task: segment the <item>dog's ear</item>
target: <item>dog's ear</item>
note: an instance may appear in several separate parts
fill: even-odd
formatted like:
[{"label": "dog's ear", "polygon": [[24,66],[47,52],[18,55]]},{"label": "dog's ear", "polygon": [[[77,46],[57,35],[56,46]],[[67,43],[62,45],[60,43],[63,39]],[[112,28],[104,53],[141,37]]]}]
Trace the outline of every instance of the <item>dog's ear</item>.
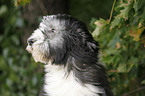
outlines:
[{"label": "dog's ear", "polygon": [[54,41],[54,39],[49,42],[50,47],[49,51],[50,50],[51,57],[53,61],[53,63],[58,64],[65,64],[67,60],[69,51],[67,47],[66,40],[62,39],[64,38],[59,37],[57,39],[56,37]]}]

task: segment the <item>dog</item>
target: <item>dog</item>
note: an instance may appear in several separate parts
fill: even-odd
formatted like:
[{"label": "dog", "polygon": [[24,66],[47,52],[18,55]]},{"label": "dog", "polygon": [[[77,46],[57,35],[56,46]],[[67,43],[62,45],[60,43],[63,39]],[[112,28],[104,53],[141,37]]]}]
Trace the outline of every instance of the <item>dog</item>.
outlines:
[{"label": "dog", "polygon": [[30,54],[31,52],[33,59],[34,57],[35,62],[39,62],[44,63],[45,71],[46,72],[44,80],[43,96],[113,96],[107,79],[108,79],[104,68],[102,63],[100,63],[99,56],[99,46],[98,44],[93,38],[89,32],[85,24],[77,19],[72,17],[68,15],[63,15],[59,14],[57,15],[53,15],[45,16],[42,18],[42,22],[40,23],[39,28],[36,29],[28,39],[27,41],[28,45],[26,49]]}]

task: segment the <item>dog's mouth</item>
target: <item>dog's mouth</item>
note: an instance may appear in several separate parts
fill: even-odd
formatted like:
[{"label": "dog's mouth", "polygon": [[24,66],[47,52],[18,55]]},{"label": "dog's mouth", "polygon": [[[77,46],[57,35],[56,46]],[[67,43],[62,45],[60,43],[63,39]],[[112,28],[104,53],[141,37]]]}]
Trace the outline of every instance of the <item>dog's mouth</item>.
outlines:
[{"label": "dog's mouth", "polygon": [[31,53],[33,58],[35,62],[47,63],[49,60],[49,58],[48,57],[43,54],[45,53],[43,53],[36,48],[37,49],[33,49],[32,46],[28,45],[27,44],[26,50],[30,53]]}]

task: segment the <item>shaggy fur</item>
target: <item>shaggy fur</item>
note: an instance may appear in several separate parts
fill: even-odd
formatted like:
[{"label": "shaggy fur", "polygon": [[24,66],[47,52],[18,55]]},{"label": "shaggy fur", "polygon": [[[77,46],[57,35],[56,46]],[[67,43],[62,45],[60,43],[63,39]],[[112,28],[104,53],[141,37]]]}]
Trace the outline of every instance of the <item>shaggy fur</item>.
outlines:
[{"label": "shaggy fur", "polygon": [[99,51],[98,42],[94,41],[86,26],[80,21],[67,15],[51,15],[49,16],[44,16],[40,25],[38,29],[37,28],[28,39],[28,44],[27,49],[32,55],[35,61],[38,62],[45,63],[45,73],[46,71],[45,78],[44,91],[43,96],[113,96],[109,86],[108,83],[106,74],[102,64],[99,62],[98,53],[99,55]]}]

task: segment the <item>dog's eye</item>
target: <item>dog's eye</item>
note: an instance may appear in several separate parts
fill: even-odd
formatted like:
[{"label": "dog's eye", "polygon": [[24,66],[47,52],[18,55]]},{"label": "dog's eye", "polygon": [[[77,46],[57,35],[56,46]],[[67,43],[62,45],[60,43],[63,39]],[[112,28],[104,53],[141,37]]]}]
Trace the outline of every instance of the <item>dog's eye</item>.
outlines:
[{"label": "dog's eye", "polygon": [[55,29],[51,29],[52,32],[55,32]]},{"label": "dog's eye", "polygon": [[32,44],[37,40],[31,39],[29,39],[28,42],[29,45],[32,46]]}]

